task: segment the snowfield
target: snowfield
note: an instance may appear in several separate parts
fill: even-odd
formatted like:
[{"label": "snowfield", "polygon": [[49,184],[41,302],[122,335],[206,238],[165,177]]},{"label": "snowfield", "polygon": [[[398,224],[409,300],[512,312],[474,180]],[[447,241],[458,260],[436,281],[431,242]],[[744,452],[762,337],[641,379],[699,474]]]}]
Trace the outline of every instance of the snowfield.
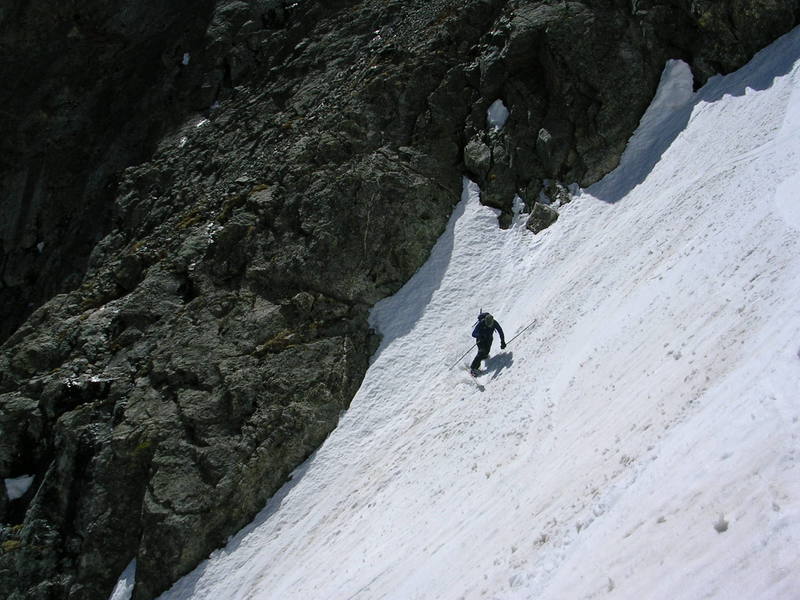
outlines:
[{"label": "snowfield", "polygon": [[[165,600],[514,599],[800,599],[800,178],[800,30],[795,30],[756,56],[747,66],[692,93],[690,69],[680,61],[667,64],[660,89],[615,172],[587,190],[577,190],[552,227],[534,237],[520,214],[511,230],[498,230],[495,211],[479,204],[477,187],[466,180],[462,198],[427,263],[399,293],[375,306],[371,319],[385,337],[360,390],[336,430],[247,528],[161,597]],[[472,342],[470,333],[479,309],[491,311],[510,338],[535,321],[501,352],[497,337],[484,375],[474,381],[465,370],[475,350],[452,366]],[[125,577],[113,597],[126,597]]]}]

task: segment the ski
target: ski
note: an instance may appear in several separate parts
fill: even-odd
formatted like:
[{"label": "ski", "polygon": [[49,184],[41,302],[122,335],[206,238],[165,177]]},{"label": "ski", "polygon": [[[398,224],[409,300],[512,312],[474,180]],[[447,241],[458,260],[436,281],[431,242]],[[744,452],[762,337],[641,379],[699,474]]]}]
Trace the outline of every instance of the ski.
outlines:
[{"label": "ski", "polygon": [[479,379],[488,372],[484,370],[478,370],[477,374],[473,374],[472,369],[466,365],[464,366],[470,381],[482,392],[485,391],[485,386]]}]

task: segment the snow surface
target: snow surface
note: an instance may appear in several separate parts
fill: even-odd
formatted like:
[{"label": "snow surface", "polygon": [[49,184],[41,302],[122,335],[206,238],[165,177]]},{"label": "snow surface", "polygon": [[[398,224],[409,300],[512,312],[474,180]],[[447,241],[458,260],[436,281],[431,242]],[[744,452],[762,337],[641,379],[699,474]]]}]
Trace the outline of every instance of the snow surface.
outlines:
[{"label": "snow surface", "polygon": [[[667,66],[660,90],[616,171],[562,208],[560,220],[536,237],[525,230],[523,214],[508,231],[496,229],[496,212],[479,204],[477,187],[466,181],[463,195],[430,259],[403,289],[375,307],[371,320],[386,336],[357,395],[330,437],[244,530],[161,597],[166,600],[275,599],[573,599],[612,596],[619,599],[797,599],[800,588],[800,397],[800,208],[800,31],[795,30],[755,57],[748,66],[691,94],[689,69],[676,61]],[[510,338],[536,320],[501,353],[496,342],[486,375],[476,382],[464,370],[473,352],[451,367],[471,343],[470,329],[479,310],[491,310]]]},{"label": "snow surface", "polygon": [[9,500],[15,500],[24,496],[32,484],[35,477],[32,475],[25,475],[15,478],[9,478],[4,480],[7,496]]},{"label": "snow surface", "polygon": [[136,560],[132,560],[128,565],[121,576],[110,596],[109,600],[128,600],[132,597],[135,581]]},{"label": "snow surface", "polygon": [[503,128],[509,116],[509,112],[507,108],[504,104],[501,99],[497,99],[491,104],[487,110],[487,124],[489,128],[499,130]]}]

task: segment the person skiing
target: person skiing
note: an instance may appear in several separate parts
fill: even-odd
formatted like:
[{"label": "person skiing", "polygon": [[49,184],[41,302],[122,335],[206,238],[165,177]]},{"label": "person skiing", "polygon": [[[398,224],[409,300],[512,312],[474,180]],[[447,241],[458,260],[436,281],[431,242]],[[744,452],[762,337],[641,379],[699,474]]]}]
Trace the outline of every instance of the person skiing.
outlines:
[{"label": "person skiing", "polygon": [[472,334],[476,341],[478,352],[470,366],[470,372],[474,377],[479,374],[479,368],[481,363],[484,359],[488,358],[493,340],[494,331],[498,331],[501,342],[501,349],[505,349],[506,345],[505,340],[504,333],[499,323],[488,313],[481,312],[478,317],[478,322],[474,328]]}]

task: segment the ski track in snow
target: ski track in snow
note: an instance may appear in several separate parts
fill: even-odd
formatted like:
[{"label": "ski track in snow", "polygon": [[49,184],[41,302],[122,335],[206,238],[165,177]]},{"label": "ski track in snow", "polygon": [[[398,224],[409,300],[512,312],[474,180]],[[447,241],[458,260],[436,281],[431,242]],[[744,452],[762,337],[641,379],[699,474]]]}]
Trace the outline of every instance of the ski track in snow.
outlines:
[{"label": "ski track in snow", "polygon": [[[166,600],[273,599],[568,599],[605,597],[663,599],[796,598],[800,587],[800,473],[797,448],[800,429],[800,73],[800,31],[796,30],[757,55],[748,66],[691,94],[688,68],[678,62],[669,63],[658,95],[615,172],[564,206],[556,224],[535,237],[525,230],[523,214],[508,231],[497,230],[495,210],[479,205],[476,186],[466,181],[462,199],[428,261],[401,291],[375,306],[371,319],[385,337],[361,388],[336,430],[249,526],[161,597]],[[450,367],[471,342],[471,326],[480,308],[494,313],[509,339],[536,318],[537,323],[501,352],[497,338],[479,387],[464,370],[475,350]]]}]

